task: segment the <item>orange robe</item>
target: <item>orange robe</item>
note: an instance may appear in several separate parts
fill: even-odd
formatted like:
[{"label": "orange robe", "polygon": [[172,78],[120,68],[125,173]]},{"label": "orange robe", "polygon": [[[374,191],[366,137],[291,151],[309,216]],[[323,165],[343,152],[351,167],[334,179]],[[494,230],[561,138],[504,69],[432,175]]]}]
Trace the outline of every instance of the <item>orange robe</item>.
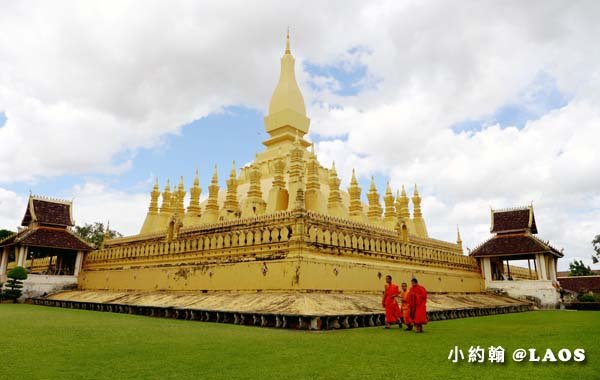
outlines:
[{"label": "orange robe", "polygon": [[402,315],[403,319],[403,323],[409,325],[413,323],[410,317],[409,299],[409,295],[410,289],[405,290],[407,291],[401,291],[400,294],[400,298],[402,303],[401,306]]},{"label": "orange robe", "polygon": [[401,312],[395,297],[399,296],[399,287],[395,284],[391,284],[386,286],[382,303],[385,308],[386,314],[386,323],[398,323],[401,316]]},{"label": "orange robe", "polygon": [[424,287],[417,284],[412,286],[409,292],[408,301],[409,299],[409,311],[410,317],[413,323],[418,325],[427,324],[428,320],[427,321],[426,309],[427,293]]}]

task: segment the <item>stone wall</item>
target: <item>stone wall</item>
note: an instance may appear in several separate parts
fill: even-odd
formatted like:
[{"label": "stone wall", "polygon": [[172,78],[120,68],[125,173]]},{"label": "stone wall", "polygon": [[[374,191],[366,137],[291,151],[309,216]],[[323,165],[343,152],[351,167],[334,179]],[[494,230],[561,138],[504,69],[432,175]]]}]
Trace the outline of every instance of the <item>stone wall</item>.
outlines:
[{"label": "stone wall", "polygon": [[543,308],[556,308],[560,300],[560,294],[554,287],[551,280],[516,280],[514,281],[494,281],[488,282],[488,290],[495,292],[504,292],[509,296],[514,298],[531,300]]}]

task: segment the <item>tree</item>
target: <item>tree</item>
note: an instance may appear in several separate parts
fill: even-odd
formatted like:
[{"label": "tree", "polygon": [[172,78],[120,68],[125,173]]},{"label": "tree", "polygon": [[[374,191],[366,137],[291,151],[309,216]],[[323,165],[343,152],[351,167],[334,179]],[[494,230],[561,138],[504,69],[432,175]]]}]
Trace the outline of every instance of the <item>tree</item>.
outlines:
[{"label": "tree", "polygon": [[9,236],[14,234],[15,233],[9,230],[4,229],[0,229],[0,241],[4,239]]},{"label": "tree", "polygon": [[23,280],[27,279],[28,275],[26,269],[20,266],[17,266],[9,271],[7,275],[9,279],[5,286],[8,288],[4,291],[3,296],[8,299],[13,299],[15,303],[16,301],[22,294]]},{"label": "tree", "polygon": [[123,236],[122,234],[114,230],[109,229],[111,228],[106,229],[103,223],[96,222],[92,224],[87,224],[87,223],[82,226],[75,226],[75,232],[83,239],[92,244],[95,248],[99,248],[104,240],[105,236],[106,236],[110,239]]},{"label": "tree", "polygon": [[600,233],[598,236],[597,234],[592,242],[593,248],[595,252],[592,256],[593,263],[595,264],[599,262],[600,262]]},{"label": "tree", "polygon": [[576,259],[575,261],[569,264],[569,267],[570,271],[569,276],[587,276],[592,275],[594,274],[590,267],[585,265],[582,260],[577,261]]}]

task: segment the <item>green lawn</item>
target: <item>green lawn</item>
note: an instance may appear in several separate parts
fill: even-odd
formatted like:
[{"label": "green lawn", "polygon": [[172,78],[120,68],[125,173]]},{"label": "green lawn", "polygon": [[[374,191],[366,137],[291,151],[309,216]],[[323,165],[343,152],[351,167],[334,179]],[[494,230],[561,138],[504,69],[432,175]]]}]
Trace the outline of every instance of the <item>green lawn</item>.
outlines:
[{"label": "green lawn", "polygon": [[[200,379],[219,378],[294,379],[298,378],[359,379],[371,378],[436,379],[472,378],[493,379],[600,379],[600,313],[576,311],[544,311],[435,322],[428,325],[424,334],[378,328],[373,328],[318,332],[280,330],[145,317],[140,316],[25,305],[1,304],[0,309],[0,379],[50,379],[139,378],[143,379],[176,378],[191,378]],[[543,349],[582,348],[586,350],[586,361],[582,363],[515,363],[510,357],[514,349],[518,347]],[[447,359],[449,352],[456,344],[466,352],[470,345],[503,346],[507,351],[505,364],[473,364],[465,361],[454,365]]]}]

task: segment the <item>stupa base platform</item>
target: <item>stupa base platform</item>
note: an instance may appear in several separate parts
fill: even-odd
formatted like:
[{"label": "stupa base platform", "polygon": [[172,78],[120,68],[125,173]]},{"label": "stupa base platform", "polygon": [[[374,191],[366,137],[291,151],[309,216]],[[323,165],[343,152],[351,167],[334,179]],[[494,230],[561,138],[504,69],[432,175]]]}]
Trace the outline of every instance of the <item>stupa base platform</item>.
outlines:
[{"label": "stupa base platform", "polygon": [[[384,312],[380,305],[380,296],[371,294],[309,293],[277,293],[273,292],[237,293],[221,292],[201,294],[189,292],[120,292],[98,291],[65,291],[45,297],[32,298],[32,303],[39,305],[150,316],[266,327],[314,330],[322,330],[378,326],[384,324]],[[533,310],[532,304],[511,298],[487,293],[473,294],[430,294],[428,302],[428,318],[432,321],[518,312]]]}]

